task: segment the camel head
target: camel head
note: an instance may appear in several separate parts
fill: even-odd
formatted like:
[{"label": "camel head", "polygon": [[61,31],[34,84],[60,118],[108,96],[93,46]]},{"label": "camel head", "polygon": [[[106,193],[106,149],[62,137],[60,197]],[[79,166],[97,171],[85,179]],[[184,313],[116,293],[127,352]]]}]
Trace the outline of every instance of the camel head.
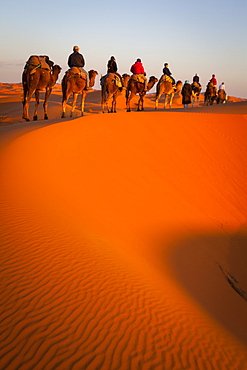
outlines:
[{"label": "camel head", "polygon": [[151,82],[155,83],[159,80],[154,76],[151,76],[149,79],[149,84]]},{"label": "camel head", "polygon": [[151,76],[149,79],[148,84],[148,90],[150,90],[158,80],[155,76]]},{"label": "camel head", "polygon": [[98,74],[98,72],[94,70],[91,70],[87,73],[89,73],[89,79],[91,80],[93,77],[95,79]]},{"label": "camel head", "polygon": [[90,87],[94,86],[96,76],[98,75],[98,72],[94,70],[91,70],[88,72],[89,76],[89,83]]},{"label": "camel head", "polygon": [[58,65],[53,65],[52,68],[52,72],[50,76],[51,76],[50,79],[51,77],[50,83],[52,87],[56,82],[58,78],[59,73],[60,73],[62,68]]},{"label": "camel head", "polygon": [[53,65],[52,68],[53,73],[57,72],[59,74],[61,72],[62,68],[58,65]]},{"label": "camel head", "polygon": [[58,78],[58,76],[62,69],[59,65],[53,65],[52,68],[52,73],[51,77],[52,76],[54,81],[56,81]]},{"label": "camel head", "polygon": [[122,75],[123,85],[123,87],[127,88],[128,82],[130,78],[130,75],[125,73]]},{"label": "camel head", "polygon": [[176,92],[179,92],[182,88],[183,82],[180,80],[178,80],[176,84]]}]

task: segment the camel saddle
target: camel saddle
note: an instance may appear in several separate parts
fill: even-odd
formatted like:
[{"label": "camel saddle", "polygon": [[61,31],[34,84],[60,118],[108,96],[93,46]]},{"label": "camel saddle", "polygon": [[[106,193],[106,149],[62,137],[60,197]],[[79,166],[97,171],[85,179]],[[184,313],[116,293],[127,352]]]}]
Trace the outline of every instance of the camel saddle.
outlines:
[{"label": "camel saddle", "polygon": [[133,74],[130,79],[136,82],[145,83],[145,78],[143,74]]},{"label": "camel saddle", "polygon": [[173,85],[173,80],[167,75],[162,75],[159,82],[161,83],[166,81],[172,83]]},{"label": "camel saddle", "polygon": [[49,65],[46,61],[46,60],[45,56],[39,56],[33,55],[31,56],[30,56],[27,62],[25,67],[29,67],[29,66],[33,67],[33,68],[30,73],[31,74],[35,73],[37,68],[40,68],[45,69],[50,71],[51,69]]},{"label": "camel saddle", "polygon": [[74,66],[70,68],[66,73],[68,73],[68,77],[77,76],[78,74],[81,78],[86,80],[87,78],[85,72],[84,72],[78,67]]},{"label": "camel saddle", "polygon": [[106,80],[110,82],[115,82],[117,87],[122,87],[122,84],[120,79],[118,75],[114,73],[108,73],[108,74],[101,77],[100,81],[101,87],[104,84]]},{"label": "camel saddle", "polygon": [[193,86],[197,88],[201,87],[201,84],[196,82],[193,82],[192,84],[192,88]]}]

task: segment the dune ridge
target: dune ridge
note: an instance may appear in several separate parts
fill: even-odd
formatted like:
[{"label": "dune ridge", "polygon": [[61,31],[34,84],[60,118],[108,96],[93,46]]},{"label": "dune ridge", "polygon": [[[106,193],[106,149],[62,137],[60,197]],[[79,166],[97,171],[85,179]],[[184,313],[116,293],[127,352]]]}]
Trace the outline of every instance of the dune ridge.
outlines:
[{"label": "dune ridge", "polygon": [[[231,288],[217,264],[237,277],[243,290],[247,289],[247,279],[243,261],[246,256],[243,246],[246,239],[246,116],[242,114],[200,114],[173,112],[143,112],[91,115],[78,119],[58,120],[56,104],[51,122],[9,125],[1,127],[3,145],[0,158],[1,178],[0,190],[1,233],[1,348],[1,369],[231,369],[244,370],[247,362],[246,338],[247,324],[245,319],[246,301]],[[226,305],[231,308],[222,322],[217,315],[223,315]],[[226,326],[229,320],[234,321],[234,327]],[[234,248],[238,253],[229,258]],[[220,288],[221,296],[217,302]]]}]

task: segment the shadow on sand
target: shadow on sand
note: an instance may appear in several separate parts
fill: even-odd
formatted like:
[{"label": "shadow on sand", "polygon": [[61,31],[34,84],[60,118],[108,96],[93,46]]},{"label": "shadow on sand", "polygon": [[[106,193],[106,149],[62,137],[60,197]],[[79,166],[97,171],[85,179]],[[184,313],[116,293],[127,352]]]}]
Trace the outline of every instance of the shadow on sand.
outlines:
[{"label": "shadow on sand", "polygon": [[246,230],[230,235],[207,234],[197,235],[181,240],[171,247],[169,257],[175,277],[181,285],[210,315],[224,326],[243,342],[247,345],[247,271],[246,267],[247,255],[247,234]]}]

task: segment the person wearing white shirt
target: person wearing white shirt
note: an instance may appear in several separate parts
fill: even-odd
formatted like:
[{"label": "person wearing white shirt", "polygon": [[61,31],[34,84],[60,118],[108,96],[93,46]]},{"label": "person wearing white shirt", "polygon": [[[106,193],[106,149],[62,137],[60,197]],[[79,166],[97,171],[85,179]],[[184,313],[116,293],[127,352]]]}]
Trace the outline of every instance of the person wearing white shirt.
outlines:
[{"label": "person wearing white shirt", "polygon": [[225,90],[225,86],[224,82],[222,82],[219,87],[219,90]]}]

